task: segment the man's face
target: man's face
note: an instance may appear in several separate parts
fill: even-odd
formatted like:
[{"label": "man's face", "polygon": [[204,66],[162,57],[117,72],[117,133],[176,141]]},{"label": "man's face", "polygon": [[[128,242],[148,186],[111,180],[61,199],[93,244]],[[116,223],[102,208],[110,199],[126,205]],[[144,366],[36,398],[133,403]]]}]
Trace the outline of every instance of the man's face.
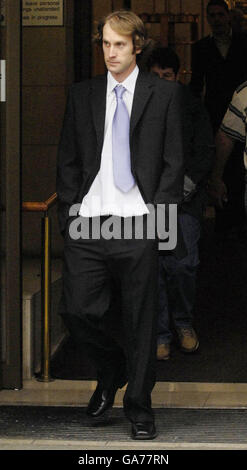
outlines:
[{"label": "man's face", "polygon": [[103,48],[104,58],[107,69],[111,72],[113,76],[117,81],[122,82],[134,69],[136,65],[136,54],[140,53],[140,49],[134,52],[132,37],[119,34],[112,29],[108,23],[106,23],[103,28]]},{"label": "man's face", "polygon": [[153,67],[152,65],[151,71],[156,74],[161,78],[163,78],[170,81],[176,81],[176,76],[174,71],[173,68],[169,67],[163,69],[158,66],[159,65],[154,65]]},{"label": "man's face", "polygon": [[208,11],[207,18],[209,24],[212,30],[213,34],[219,35],[228,33],[230,22],[230,17],[228,12],[223,7],[216,5],[213,6],[210,6]]}]

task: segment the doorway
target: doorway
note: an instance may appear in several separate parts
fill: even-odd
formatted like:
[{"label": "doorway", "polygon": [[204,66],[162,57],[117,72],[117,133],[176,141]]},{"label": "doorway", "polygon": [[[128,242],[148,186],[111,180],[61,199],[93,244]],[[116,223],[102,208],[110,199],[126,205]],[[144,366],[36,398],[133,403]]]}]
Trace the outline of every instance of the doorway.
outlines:
[{"label": "doorway", "polygon": [[21,2],[17,0],[12,0],[11,2],[1,1],[0,43],[1,47],[1,100],[0,104],[1,150],[1,190],[0,197],[1,211],[0,215],[1,231],[1,268],[0,297],[1,301],[0,320],[1,329],[0,344],[1,358],[0,381],[0,388],[21,388],[22,384],[21,337],[21,318],[22,314],[21,301],[21,264],[20,260],[21,244],[21,196],[20,175],[21,153],[21,125],[20,120],[21,84]]},{"label": "doorway", "polygon": [[[44,132],[41,137],[46,139],[41,146],[40,135],[33,133],[28,115],[23,116],[27,124],[26,141],[21,143],[20,101],[21,89],[21,21],[20,2],[14,0],[10,2],[2,2],[2,25],[0,29],[1,41],[1,59],[6,61],[6,99],[0,103],[1,137],[1,287],[1,334],[0,338],[1,356],[0,388],[21,388],[22,384],[21,333],[21,309],[22,305],[21,292],[21,192],[20,188],[21,162],[21,144],[26,145],[25,151],[31,152],[33,148],[40,151],[38,160],[42,161],[42,171],[48,169],[51,174],[55,174],[51,165],[55,161],[53,151],[56,147],[57,131],[60,131],[64,105],[65,87],[72,81],[78,81],[89,76],[91,65],[90,61],[89,36],[91,20],[91,2],[74,0],[76,24],[68,24],[64,36],[61,28],[59,35],[65,45],[63,57],[59,55],[62,65],[65,58],[71,57],[72,43],[72,34],[79,50],[75,50],[75,58],[80,56],[85,40],[88,45],[86,57],[78,63],[75,59],[77,68],[74,67],[74,76],[68,73],[68,69],[63,69],[63,81],[61,85],[61,73],[56,73],[56,83],[26,83],[25,97],[31,97],[33,87],[40,88],[37,96],[44,103],[43,97],[54,98],[57,120],[56,125],[50,126],[50,118],[53,114],[49,113],[46,125],[55,132],[55,140],[53,134]],[[240,364],[244,363],[246,347],[245,342],[246,321],[245,314],[245,298],[240,293],[238,280],[235,276],[233,284],[232,266],[236,265],[240,266],[239,261],[243,262],[241,281],[246,278],[244,259],[239,247],[238,253],[235,249],[233,260],[229,251],[225,252],[224,264],[216,265],[227,277],[229,288],[222,284],[222,306],[213,304],[214,309],[209,305],[212,300],[208,295],[210,291],[217,297],[215,271],[215,259],[207,259],[207,265],[210,269],[205,271],[205,283],[203,278],[200,286],[202,295],[206,294],[206,302],[202,312],[197,311],[202,321],[200,328],[202,338],[205,338],[205,329],[208,328],[207,338],[212,345],[212,331],[216,334],[217,346],[220,340],[229,351],[229,344],[233,349],[232,361],[236,353],[235,343],[240,351]],[[168,378],[167,369],[164,381],[178,382],[177,370],[185,372],[180,382],[187,381],[189,372],[191,382],[210,382],[208,357],[204,359],[199,376],[188,356],[185,365],[184,357],[178,355],[165,367],[170,369]],[[229,376],[221,376],[219,382],[244,382],[241,368],[232,367],[232,362],[226,361],[223,348],[220,349],[216,358],[214,346],[206,351],[216,371],[220,357],[223,364],[227,363],[227,368],[222,369],[218,366],[219,372],[229,372]],[[229,302],[226,310],[224,306],[225,298],[234,292],[238,302],[238,307],[242,316],[236,327],[236,312]],[[39,186],[35,184],[35,172],[27,165],[28,170],[34,182],[33,187],[37,198],[44,195],[38,192],[47,187],[41,185],[41,173],[37,174]],[[43,71],[42,79],[47,80],[54,75],[54,65],[51,58],[52,50],[49,49],[50,76]],[[234,330],[228,329],[229,336],[226,343],[222,324],[225,328],[226,318]],[[37,118],[32,124],[38,132],[41,123]],[[40,54],[36,63],[37,67],[47,57]],[[44,29],[36,31],[37,44]],[[55,45],[55,29],[53,29],[51,35]],[[48,155],[47,148],[50,152],[49,160],[40,159]],[[27,44],[31,34],[30,29],[26,35]],[[50,179],[51,190],[54,190],[53,180]],[[215,374],[210,381],[216,382],[217,378]],[[239,331],[241,342],[235,335]],[[29,42],[33,49],[36,42]],[[76,41],[81,37],[81,45]],[[80,33],[84,31],[84,40]],[[53,54],[57,53],[54,45]],[[50,191],[43,197],[50,196]],[[196,355],[193,362],[198,362]],[[176,360],[177,369],[173,366]],[[229,265],[225,262],[230,258]],[[75,364],[73,356],[71,363]],[[33,165],[37,165],[33,158]],[[25,235],[26,243],[29,239]],[[47,162],[46,168],[43,162]],[[233,345],[233,333],[235,333]]]}]

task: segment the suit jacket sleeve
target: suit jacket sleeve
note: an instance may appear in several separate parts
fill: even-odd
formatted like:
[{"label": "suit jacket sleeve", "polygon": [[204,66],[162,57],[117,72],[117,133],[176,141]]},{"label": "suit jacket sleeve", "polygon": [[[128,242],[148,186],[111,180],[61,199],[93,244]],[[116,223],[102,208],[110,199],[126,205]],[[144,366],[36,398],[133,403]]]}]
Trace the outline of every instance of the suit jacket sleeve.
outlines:
[{"label": "suit jacket sleeve", "polygon": [[184,136],[185,158],[185,173],[196,185],[206,180],[210,171],[212,166],[215,146],[212,128],[208,114],[201,100],[193,95],[185,85],[184,89],[185,95],[184,118]]},{"label": "suit jacket sleeve", "polygon": [[166,119],[166,123],[164,131],[164,150],[163,154],[164,162],[163,170],[161,175],[159,185],[154,200],[155,204],[178,204],[182,201],[183,193],[184,165],[183,138],[182,137],[182,93],[179,85],[176,84],[173,90],[169,104]]},{"label": "suit jacket sleeve", "polygon": [[69,91],[62,129],[58,150],[57,167],[57,179],[56,188],[58,196],[58,218],[61,232],[64,232],[70,206],[76,201],[76,197],[80,189],[81,173],[81,168],[77,152],[75,134],[74,110],[73,103],[73,87],[71,87]]}]

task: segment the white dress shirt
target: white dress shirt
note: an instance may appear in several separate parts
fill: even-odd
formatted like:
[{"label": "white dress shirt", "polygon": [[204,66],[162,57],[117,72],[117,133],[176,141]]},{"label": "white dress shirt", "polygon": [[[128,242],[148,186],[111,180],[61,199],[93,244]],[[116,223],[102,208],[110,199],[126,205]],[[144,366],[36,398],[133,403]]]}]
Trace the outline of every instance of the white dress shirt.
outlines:
[{"label": "white dress shirt", "polygon": [[[112,123],[116,107],[116,96],[114,90],[115,86],[119,84],[108,70],[107,81],[106,110],[104,136],[104,140],[101,158],[101,164],[100,169],[91,186],[88,193],[84,197],[81,205],[79,214],[84,217],[90,217],[102,215],[115,215],[123,217],[139,216],[150,212],[144,202],[136,183],[126,194],[115,186],[113,174],[112,151]],[[134,93],[136,81],[139,71],[138,65],[132,72],[121,84],[126,88],[123,98],[130,116],[131,114]]]}]

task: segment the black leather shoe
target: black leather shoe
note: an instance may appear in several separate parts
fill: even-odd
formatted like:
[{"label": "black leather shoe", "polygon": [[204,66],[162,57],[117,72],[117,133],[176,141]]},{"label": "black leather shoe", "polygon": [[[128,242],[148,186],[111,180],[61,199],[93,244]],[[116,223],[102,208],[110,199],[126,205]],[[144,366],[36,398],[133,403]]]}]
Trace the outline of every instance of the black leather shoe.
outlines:
[{"label": "black leather shoe", "polygon": [[87,413],[90,417],[95,418],[101,417],[106,414],[107,411],[111,409],[114,403],[116,393],[118,389],[123,387],[127,382],[126,362],[124,357],[118,358],[117,356],[117,365],[113,371],[111,379],[110,380],[108,376],[108,383],[111,385],[105,386],[99,382],[96,389],[91,398],[88,405],[87,409]]},{"label": "black leather shoe", "polygon": [[114,401],[117,389],[116,387],[113,387],[109,389],[105,389],[100,386],[99,383],[96,389],[91,398],[87,408],[87,413],[90,417],[95,418],[97,418],[103,416],[107,411],[111,409],[114,403]]},{"label": "black leather shoe", "polygon": [[132,439],[139,440],[149,440],[153,439],[157,437],[157,434],[156,429],[154,423],[150,422],[138,422],[136,423],[132,423]]}]

